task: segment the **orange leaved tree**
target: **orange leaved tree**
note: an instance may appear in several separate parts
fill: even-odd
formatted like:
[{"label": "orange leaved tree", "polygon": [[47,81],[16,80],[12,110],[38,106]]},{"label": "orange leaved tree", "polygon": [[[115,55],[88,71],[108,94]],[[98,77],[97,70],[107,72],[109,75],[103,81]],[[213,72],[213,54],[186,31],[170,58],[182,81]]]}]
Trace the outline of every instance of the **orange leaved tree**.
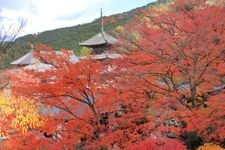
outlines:
[{"label": "orange leaved tree", "polygon": [[168,136],[176,137],[186,141],[188,133],[193,132],[200,136],[203,141],[224,142],[224,132],[220,132],[224,129],[224,111],[222,107],[224,104],[221,100],[225,98],[223,93],[225,88],[224,83],[225,39],[225,10],[224,5],[215,5],[204,0],[199,1],[193,0],[185,1],[177,1],[171,4],[167,9],[163,11],[156,9],[150,9],[141,13],[141,18],[138,19],[139,25],[137,29],[134,22],[129,25],[134,25],[134,33],[138,33],[138,39],[130,41],[132,50],[124,61],[120,71],[120,75],[129,77],[131,81],[123,82],[123,85],[116,87],[120,88],[124,86],[123,90],[130,91],[148,99],[149,111],[155,115],[155,122],[162,122],[156,129],[160,130]]},{"label": "orange leaved tree", "polygon": [[72,53],[64,49],[60,51],[56,52],[51,49],[51,47],[41,45],[36,47],[34,56],[45,63],[52,66],[48,69],[43,71],[35,70],[26,70],[22,71],[15,77],[13,77],[13,86],[12,91],[17,95],[22,95],[27,97],[31,97],[35,99],[40,100],[44,107],[50,109],[45,114],[49,118],[43,129],[39,130],[39,134],[42,133],[44,137],[43,138],[46,147],[51,147],[55,148],[60,147],[73,148],[76,146],[83,146],[84,143],[90,143],[96,140],[104,129],[108,119],[107,113],[117,107],[116,104],[110,104],[109,97],[113,94],[107,85],[107,81],[103,81],[103,77],[107,72],[104,66],[99,62],[92,60],[87,60],[77,61],[72,54]]}]

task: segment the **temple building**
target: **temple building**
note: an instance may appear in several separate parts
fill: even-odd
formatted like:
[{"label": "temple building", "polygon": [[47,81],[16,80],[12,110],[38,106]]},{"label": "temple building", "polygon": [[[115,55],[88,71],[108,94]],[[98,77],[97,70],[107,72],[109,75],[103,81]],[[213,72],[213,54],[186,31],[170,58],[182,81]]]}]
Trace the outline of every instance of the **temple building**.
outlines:
[{"label": "temple building", "polygon": [[[117,39],[112,36],[108,34],[104,31],[104,26],[103,22],[102,9],[101,10],[101,31],[97,34],[89,39],[86,40],[79,43],[80,46],[83,46],[94,49],[93,50],[92,55],[92,59],[96,59],[101,60],[107,58],[111,58],[109,59],[116,58],[120,57],[122,56],[116,53],[112,53],[110,52],[110,48],[118,43],[118,39]],[[81,59],[85,59],[88,57],[84,56],[83,56],[79,58]]]},{"label": "temple building", "polygon": [[34,52],[31,48],[30,52],[21,57],[16,60],[12,62],[11,61],[11,65],[24,66],[32,64],[38,61],[38,59],[33,57],[33,54]]},{"label": "temple building", "polygon": [[[34,70],[32,69],[39,71],[44,71],[49,69],[53,69],[54,67],[50,64],[49,64],[44,60],[40,58],[34,57],[34,55],[35,51],[32,49],[31,48],[30,52],[21,57],[16,60],[12,62],[11,61],[11,65],[14,65],[18,67],[22,67],[26,69],[30,69]],[[71,63],[75,63],[79,61],[79,58],[73,54],[69,57]],[[55,51],[56,55],[62,55],[62,52],[60,51]],[[41,52],[44,56],[46,53],[47,52],[41,51]]]}]

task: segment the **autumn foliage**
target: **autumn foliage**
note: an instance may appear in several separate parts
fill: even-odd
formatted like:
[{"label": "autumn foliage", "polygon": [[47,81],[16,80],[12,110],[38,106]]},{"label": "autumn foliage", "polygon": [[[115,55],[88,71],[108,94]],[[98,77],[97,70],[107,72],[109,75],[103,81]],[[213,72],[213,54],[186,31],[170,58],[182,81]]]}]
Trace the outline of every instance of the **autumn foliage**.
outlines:
[{"label": "autumn foliage", "polygon": [[[118,51],[123,53],[123,58],[99,61],[90,59],[71,62],[72,53],[64,49],[57,53],[50,47],[43,45],[36,47],[35,56],[53,67],[45,71],[29,70],[22,70],[11,77],[12,82],[11,91],[14,96],[25,98],[18,101],[0,101],[2,112],[7,117],[11,117],[7,112],[11,113],[15,111],[4,107],[3,102],[17,107],[23,104],[23,109],[16,109],[16,114],[23,115],[19,113],[24,110],[32,116],[24,114],[24,119],[18,121],[18,116],[13,116],[13,120],[1,119],[0,124],[12,124],[15,130],[10,130],[13,137],[17,129],[21,129],[16,138],[11,138],[11,134],[3,146],[7,146],[11,149],[15,148],[24,149],[28,148],[39,149],[123,149],[137,150],[152,149],[172,150],[195,149],[205,143],[213,143],[225,147],[225,102],[224,84],[225,44],[225,7],[219,3],[214,5],[203,0],[199,1],[193,0],[172,2],[168,7],[157,9],[157,7],[141,12],[139,17],[126,28],[131,32],[122,40],[126,42],[125,49],[120,48]],[[1,131],[9,131],[3,128],[8,126],[1,126]],[[31,104],[27,106],[27,98]],[[140,23],[135,26],[135,22]]]},{"label": "autumn foliage", "polygon": [[25,143],[25,139],[24,141],[22,140],[27,138],[27,133],[29,134],[30,131],[34,131],[39,129],[43,127],[47,119],[44,114],[39,114],[39,109],[41,109],[41,105],[39,101],[35,101],[31,99],[23,98],[18,98],[12,97],[8,95],[1,94],[0,97],[0,102],[1,118],[0,122],[1,124],[0,135],[2,139],[7,141],[2,145],[0,147],[3,148],[11,149],[12,145],[10,145],[14,142],[16,142],[23,145]]}]

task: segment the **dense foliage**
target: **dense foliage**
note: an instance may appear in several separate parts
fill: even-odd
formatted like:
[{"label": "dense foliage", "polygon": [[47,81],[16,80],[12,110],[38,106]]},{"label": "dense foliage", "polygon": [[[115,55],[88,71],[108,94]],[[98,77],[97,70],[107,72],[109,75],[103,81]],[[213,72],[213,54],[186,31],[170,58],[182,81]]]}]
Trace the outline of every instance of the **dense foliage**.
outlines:
[{"label": "dense foliage", "polygon": [[[225,87],[224,83],[225,69],[225,9],[224,4],[218,2],[212,4],[205,0],[179,0],[167,7],[155,7],[141,12],[141,16],[132,19],[133,22],[139,22],[138,27],[131,22],[126,29],[131,32],[123,33],[124,48],[115,49],[124,56],[116,59],[107,59],[100,61],[89,59],[74,63],[70,61],[71,53],[65,49],[61,49],[61,55],[56,54],[51,47],[40,45],[35,47],[35,56],[47,63],[52,65],[52,69],[43,71],[22,69],[15,74],[11,74],[11,94],[17,97],[21,96],[33,104],[29,106],[21,99],[21,103],[16,103],[12,106],[23,105],[29,110],[35,110],[27,113],[34,114],[34,122],[41,114],[40,123],[35,126],[29,126],[29,122],[25,124],[26,132],[22,132],[12,129],[5,142],[0,145],[4,148],[13,149],[124,149],[137,149],[144,150],[150,149],[173,150],[218,148],[225,147]],[[16,111],[9,111],[5,105],[1,105],[2,112],[14,113]],[[0,123],[11,124],[10,120],[2,119]],[[29,118],[26,114],[22,114],[24,119]],[[10,104],[7,100],[0,103]],[[16,114],[11,119],[18,119]]]}]

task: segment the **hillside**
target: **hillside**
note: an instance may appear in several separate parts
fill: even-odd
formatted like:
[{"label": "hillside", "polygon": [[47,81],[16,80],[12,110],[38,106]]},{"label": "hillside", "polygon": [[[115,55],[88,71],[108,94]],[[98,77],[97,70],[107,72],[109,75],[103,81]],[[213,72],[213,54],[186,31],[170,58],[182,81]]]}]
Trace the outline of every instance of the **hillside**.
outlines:
[{"label": "hillside", "polygon": [[[42,32],[38,34],[30,34],[16,39],[12,47],[8,50],[6,54],[2,56],[1,57],[0,69],[4,69],[10,67],[10,62],[20,57],[26,53],[30,50],[30,45],[39,43],[51,45],[55,50],[59,50],[61,48],[65,48],[74,51],[76,55],[80,55],[80,52],[81,48],[78,43],[91,37],[98,33],[100,30],[100,18],[98,18],[91,22],[70,27],[67,27],[48,31]],[[130,11],[112,15],[110,16],[105,16],[104,19],[104,25],[105,31],[115,36],[116,38],[116,35],[112,33],[114,31],[116,27],[125,25],[129,22],[131,18],[138,14],[138,10],[143,10],[153,5],[157,4],[157,2],[153,2],[144,6],[130,10]]]},{"label": "hillside", "polygon": [[[32,34],[17,39],[16,42],[28,42],[37,43],[35,42],[41,43],[48,44],[52,46],[56,49],[65,48],[72,50],[74,50],[78,55],[79,53],[80,47],[78,43],[91,37],[98,33],[100,30],[100,18],[96,19],[92,22],[79,25],[70,27],[63,28],[47,31],[40,33],[37,35],[30,35]],[[104,27],[106,32],[108,32],[112,34],[112,31],[118,26],[122,26],[128,22],[133,16],[137,15],[137,10],[140,9],[144,9],[155,3],[151,3],[147,5],[139,8],[136,8],[127,12],[116,14],[110,16],[104,17]]]}]

